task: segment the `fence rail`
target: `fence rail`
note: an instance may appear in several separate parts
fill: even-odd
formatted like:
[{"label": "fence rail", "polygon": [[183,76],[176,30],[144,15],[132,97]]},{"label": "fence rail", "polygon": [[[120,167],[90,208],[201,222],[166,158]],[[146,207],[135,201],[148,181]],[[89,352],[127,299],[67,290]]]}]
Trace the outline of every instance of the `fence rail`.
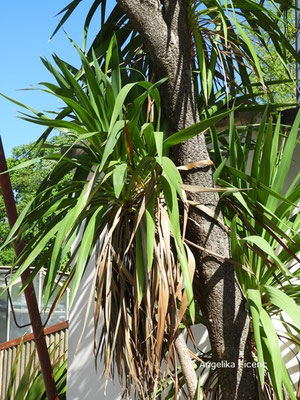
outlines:
[{"label": "fence rail", "polygon": [[[33,334],[29,334],[0,344],[0,400],[5,400],[5,397],[14,365],[18,349],[23,340],[23,345],[20,351],[18,366],[16,373],[14,388],[14,393],[18,385],[31,356],[35,349]],[[61,363],[67,359],[68,337],[68,321],[65,321],[46,328],[44,330],[47,346],[50,352],[54,351],[52,357],[54,364],[58,359]],[[37,354],[35,353],[33,365],[37,365],[38,361]]]}]

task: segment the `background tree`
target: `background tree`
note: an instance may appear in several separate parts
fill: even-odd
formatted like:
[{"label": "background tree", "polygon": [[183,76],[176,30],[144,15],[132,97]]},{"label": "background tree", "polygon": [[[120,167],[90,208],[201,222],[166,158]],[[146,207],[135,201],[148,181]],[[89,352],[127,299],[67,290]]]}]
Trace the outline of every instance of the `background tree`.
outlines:
[{"label": "background tree", "polygon": [[[27,168],[16,170],[11,173],[11,181],[15,196],[18,212],[19,213],[23,210],[27,203],[32,200],[39,185],[45,176],[46,172],[42,167],[41,162],[39,162],[35,165],[31,165]],[[32,143],[28,144],[22,145],[13,148],[11,157],[7,158],[7,162],[8,168],[14,168],[18,165],[27,161],[33,158]],[[10,230],[6,215],[6,212],[2,195],[0,201],[0,208],[1,212],[0,217],[1,222],[0,231],[0,243],[2,244],[8,235]],[[0,258],[0,265],[11,266],[15,262],[15,255],[13,245],[8,248],[6,248],[1,251]]]},{"label": "background tree", "polygon": [[[296,67],[295,58],[290,54],[287,55],[286,64],[283,63],[276,49],[269,36],[268,31],[261,31],[261,34],[268,46],[266,47],[260,44],[254,38],[253,42],[260,60],[265,81],[270,82],[268,94],[262,96],[262,100],[265,102],[282,103],[280,104],[293,103],[296,101],[295,79],[296,73]],[[295,10],[292,8],[283,8],[281,10],[285,19],[280,21],[281,27],[290,43],[294,45],[296,36],[295,21]],[[267,6],[274,12],[276,12],[276,8],[272,3]],[[253,83],[258,81],[258,80],[253,73],[251,80]],[[251,36],[251,27],[248,34]],[[259,92],[259,87],[257,89]]]},{"label": "background tree", "polygon": [[[15,169],[10,173],[10,177],[14,193],[18,214],[20,215],[27,204],[32,201],[39,186],[48,174],[50,171],[51,166],[47,160],[41,158],[51,153],[55,146],[59,147],[60,143],[65,142],[66,139],[62,140],[62,136],[54,136],[49,141],[48,146],[43,149],[38,156],[42,157],[32,164],[31,160],[34,159],[35,152],[34,143],[24,144],[13,148],[11,157],[7,158],[7,164],[9,169]],[[6,212],[2,195],[0,197],[0,246],[4,243],[8,235],[10,230],[6,215]],[[15,261],[15,254],[13,246],[11,244],[9,247],[5,247],[0,254],[0,265],[5,266],[12,266]],[[17,169],[17,165],[24,165],[29,164],[24,168]],[[67,180],[70,176],[66,178]]]}]

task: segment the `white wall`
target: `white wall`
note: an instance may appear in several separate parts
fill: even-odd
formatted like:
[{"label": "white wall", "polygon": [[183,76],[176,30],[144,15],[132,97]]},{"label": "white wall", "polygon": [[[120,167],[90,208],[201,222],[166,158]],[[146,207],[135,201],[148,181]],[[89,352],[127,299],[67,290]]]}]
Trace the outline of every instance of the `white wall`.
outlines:
[{"label": "white wall", "polygon": [[104,394],[105,384],[105,379],[102,377],[103,367],[101,363],[97,362],[97,372],[95,369],[95,361],[93,351],[93,340],[94,336],[93,321],[93,304],[90,310],[88,318],[88,323],[78,350],[75,355],[75,351],[83,328],[83,322],[85,318],[90,290],[94,274],[94,267],[95,261],[93,259],[88,266],[70,311],[69,324],[68,353],[67,395],[67,400],[119,400],[121,397],[121,387],[116,376],[114,383],[110,381],[107,386],[106,395]]}]

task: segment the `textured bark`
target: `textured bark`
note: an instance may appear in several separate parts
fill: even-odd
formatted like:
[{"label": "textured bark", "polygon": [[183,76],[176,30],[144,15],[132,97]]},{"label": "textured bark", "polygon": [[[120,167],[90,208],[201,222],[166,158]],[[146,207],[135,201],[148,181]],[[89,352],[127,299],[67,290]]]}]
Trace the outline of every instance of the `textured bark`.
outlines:
[{"label": "textured bark", "polygon": [[[214,361],[225,361],[235,363],[235,368],[219,368],[218,372],[223,399],[257,399],[258,395],[254,371],[250,368],[243,368],[243,362],[252,361],[251,356],[249,325],[249,319],[246,312],[243,298],[235,278],[234,268],[230,263],[226,263],[221,260],[230,257],[230,249],[229,242],[226,232],[217,224],[199,211],[193,207],[190,213],[190,218],[187,231],[187,237],[196,244],[220,255],[219,259],[199,250],[195,250],[197,269],[197,278],[200,283],[201,309],[206,319]],[[156,72],[159,78],[169,76],[167,83],[162,88],[162,98],[171,131],[175,132],[196,122],[198,117],[192,78],[190,48],[190,39],[187,22],[187,0],[165,0],[163,9],[158,0],[117,0],[142,36],[151,56],[153,63],[156,67]],[[196,161],[208,159],[204,136],[201,134],[176,147],[172,158],[178,166]],[[213,186],[212,172],[211,167],[189,171],[183,174],[184,183],[209,187]],[[205,205],[218,213],[218,193],[201,193],[190,196],[193,200]]]}]

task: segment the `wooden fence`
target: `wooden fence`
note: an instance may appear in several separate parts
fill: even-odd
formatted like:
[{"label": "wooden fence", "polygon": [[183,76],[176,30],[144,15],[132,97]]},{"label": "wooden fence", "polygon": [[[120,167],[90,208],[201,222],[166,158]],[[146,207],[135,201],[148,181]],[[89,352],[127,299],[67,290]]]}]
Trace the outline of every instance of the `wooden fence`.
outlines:
[{"label": "wooden fence", "polygon": [[[9,342],[0,343],[0,400],[4,400],[16,357],[18,349],[22,341],[22,337],[19,338],[8,341]],[[50,352],[53,352],[53,364],[58,360],[61,363],[67,359],[68,337],[68,321],[65,321],[45,328],[46,343]],[[33,337],[33,334],[28,334],[23,337],[23,346],[21,347],[14,388],[15,391],[21,379],[27,364],[35,348]],[[34,366],[39,362],[35,351],[34,362]]]}]

